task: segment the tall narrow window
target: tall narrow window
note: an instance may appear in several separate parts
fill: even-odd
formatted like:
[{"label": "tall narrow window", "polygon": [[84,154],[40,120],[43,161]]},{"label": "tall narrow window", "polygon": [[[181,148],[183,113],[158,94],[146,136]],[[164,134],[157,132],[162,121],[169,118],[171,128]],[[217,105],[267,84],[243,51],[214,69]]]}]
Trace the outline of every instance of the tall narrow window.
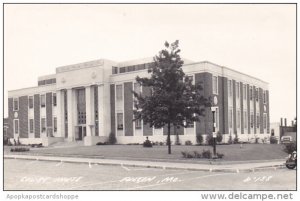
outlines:
[{"label": "tall narrow window", "polygon": [[251,113],[250,124],[251,128],[255,127],[254,126],[253,123],[254,125],[254,117],[253,113]]},{"label": "tall narrow window", "polygon": [[137,119],[136,121],[135,119],[135,128],[137,129],[141,129],[141,119]]},{"label": "tall narrow window", "polygon": [[41,131],[43,134],[46,130],[46,119],[45,118],[41,118]]},{"label": "tall narrow window", "polygon": [[247,88],[246,85],[247,84],[243,85],[243,97],[245,101],[247,98],[247,90],[246,92]]},{"label": "tall narrow window", "polygon": [[34,132],[34,123],[33,119],[29,119],[29,132],[32,133]]},{"label": "tall narrow window", "polygon": [[266,91],[263,91],[263,102],[266,103]]},{"label": "tall narrow window", "polygon": [[228,89],[229,95],[231,98],[232,94],[232,82],[230,79],[228,82]]},{"label": "tall narrow window", "polygon": [[123,92],[122,85],[116,85],[116,97],[117,101],[122,100],[123,100]]},{"label": "tall narrow window", "polygon": [[263,116],[263,126],[265,130],[267,127],[267,115],[265,113]]},{"label": "tall narrow window", "polygon": [[230,109],[229,114],[229,128],[232,128],[232,125],[233,113],[232,109]]},{"label": "tall narrow window", "polygon": [[244,113],[244,128],[246,129],[247,128],[248,120],[247,112],[245,110]]},{"label": "tall narrow window", "polygon": [[18,111],[19,109],[19,98],[14,98],[13,101],[13,109],[14,111]]},{"label": "tall narrow window", "polygon": [[41,106],[41,107],[45,107],[46,102],[46,98],[45,95],[41,95],[40,97],[41,103],[40,102]]},{"label": "tall narrow window", "polygon": [[33,96],[29,96],[28,100],[28,104],[30,109],[33,108]]},{"label": "tall narrow window", "polygon": [[258,93],[258,88],[256,88],[255,95],[257,103],[258,102],[259,92]]},{"label": "tall narrow window", "polygon": [[117,129],[119,130],[123,130],[123,113],[117,113]]},{"label": "tall narrow window", "polygon": [[237,128],[240,128],[241,116],[240,111],[238,111],[237,114]]},{"label": "tall narrow window", "polygon": [[57,104],[57,100],[56,93],[53,93],[53,106],[56,106]]},{"label": "tall narrow window", "polygon": [[54,117],[53,120],[53,124],[54,130],[53,128],[54,132],[57,132],[57,117]]},{"label": "tall narrow window", "polygon": [[18,119],[14,119],[14,134],[19,134],[19,120]]},{"label": "tall narrow window", "polygon": [[236,82],[236,95],[238,99],[240,96],[240,91],[239,82]]},{"label": "tall narrow window", "polygon": [[258,113],[256,117],[256,123],[258,129],[260,125],[260,117]]},{"label": "tall narrow window", "polygon": [[213,86],[213,94],[218,94],[218,77],[217,76],[213,76],[212,78],[213,80],[213,84],[212,82]]}]

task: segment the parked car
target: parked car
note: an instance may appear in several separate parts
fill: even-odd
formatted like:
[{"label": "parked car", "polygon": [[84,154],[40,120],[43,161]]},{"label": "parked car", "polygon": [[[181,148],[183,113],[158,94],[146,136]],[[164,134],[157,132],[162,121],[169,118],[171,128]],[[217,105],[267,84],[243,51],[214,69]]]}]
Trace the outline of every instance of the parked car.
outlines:
[{"label": "parked car", "polygon": [[284,144],[285,144],[293,142],[293,140],[291,136],[282,136],[281,139],[281,143]]}]

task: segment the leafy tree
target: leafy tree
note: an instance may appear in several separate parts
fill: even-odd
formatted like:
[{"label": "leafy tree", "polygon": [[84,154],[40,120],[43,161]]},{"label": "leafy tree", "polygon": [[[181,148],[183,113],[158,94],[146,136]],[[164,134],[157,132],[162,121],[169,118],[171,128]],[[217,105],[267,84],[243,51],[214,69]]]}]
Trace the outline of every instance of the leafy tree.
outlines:
[{"label": "leafy tree", "polygon": [[166,126],[168,130],[167,140],[168,148],[168,153],[171,154],[170,131],[171,125],[175,127],[181,126],[185,127],[188,125],[183,122],[191,122],[200,120],[200,116],[204,115],[204,108],[210,106],[210,102],[199,93],[202,89],[200,83],[193,85],[191,79],[187,76],[186,76],[181,67],[184,63],[179,54],[180,50],[178,47],[179,41],[177,40],[170,44],[165,41],[165,49],[161,50],[158,55],[154,57],[154,65],[150,67],[147,72],[151,74],[150,78],[143,78],[137,77],[136,80],[144,89],[149,87],[151,93],[148,95],[133,92],[136,99],[135,104],[136,110],[134,111],[135,119],[143,119],[144,124],[148,124],[152,127],[159,128]]}]

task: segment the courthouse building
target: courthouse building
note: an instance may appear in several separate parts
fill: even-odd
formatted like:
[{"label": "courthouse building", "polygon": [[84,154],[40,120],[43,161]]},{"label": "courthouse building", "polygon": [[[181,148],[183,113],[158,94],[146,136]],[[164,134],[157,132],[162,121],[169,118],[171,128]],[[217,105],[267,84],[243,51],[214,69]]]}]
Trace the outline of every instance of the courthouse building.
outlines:
[{"label": "courthouse building", "polygon": [[[149,76],[147,68],[154,64],[153,57],[139,60],[123,62],[116,62],[104,59],[75,64],[56,68],[56,74],[38,77],[38,86],[8,91],[8,127],[7,134],[12,138],[19,139],[23,144],[42,143],[46,146],[53,143],[62,141],[67,142],[81,141],[86,145],[94,145],[98,142],[103,142],[107,140],[110,133],[115,134],[118,143],[122,144],[133,143],[142,143],[147,135],[151,141],[166,142],[167,128],[152,128],[140,121],[133,121],[134,99],[132,89],[145,95],[149,94],[149,89],[141,87],[135,81],[136,76],[145,77]],[[224,142],[228,140],[230,135],[233,139],[236,135],[240,141],[248,141],[253,142],[257,139],[268,139],[270,131],[269,98],[268,83],[252,76],[207,61],[195,62],[184,60],[183,71],[196,83],[202,82],[204,96],[211,99],[215,108],[216,130],[222,134]],[[199,122],[194,122],[186,128],[172,128],[172,133],[176,132],[179,136],[180,141],[184,144],[187,139],[196,144],[196,136],[211,134],[213,127],[212,111],[209,107]],[[174,134],[171,141],[175,141]]]}]

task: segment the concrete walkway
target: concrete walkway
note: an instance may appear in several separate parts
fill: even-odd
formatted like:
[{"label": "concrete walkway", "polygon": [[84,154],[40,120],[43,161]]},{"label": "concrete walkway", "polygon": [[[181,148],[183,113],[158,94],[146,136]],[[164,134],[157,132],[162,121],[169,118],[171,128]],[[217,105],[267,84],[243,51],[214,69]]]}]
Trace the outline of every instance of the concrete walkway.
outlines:
[{"label": "concrete walkway", "polygon": [[199,171],[216,172],[237,172],[235,173],[244,172],[269,171],[278,169],[285,168],[284,162],[285,163],[284,159],[281,161],[277,160],[273,160],[260,162],[250,163],[228,164],[206,164],[184,163],[169,162],[155,161],[128,160],[107,159],[97,158],[68,157],[50,156],[44,156],[22,155],[13,155],[4,155],[4,159],[21,159],[30,160],[53,161],[59,162],[78,163],[83,163],[105,165],[123,166],[138,167],[158,168],[167,169],[178,169]]}]

